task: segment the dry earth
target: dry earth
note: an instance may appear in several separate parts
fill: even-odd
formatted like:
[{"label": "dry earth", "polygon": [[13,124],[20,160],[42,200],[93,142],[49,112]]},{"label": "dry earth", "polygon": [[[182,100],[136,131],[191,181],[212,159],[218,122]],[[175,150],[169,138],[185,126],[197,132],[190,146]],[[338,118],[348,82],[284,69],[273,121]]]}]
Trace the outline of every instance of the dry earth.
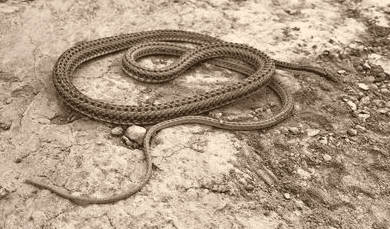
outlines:
[{"label": "dry earth", "polygon": [[[257,228],[363,228],[384,229],[390,226],[390,5],[380,0],[266,0],[199,0],[116,1],[0,0],[0,228]],[[142,150],[128,148],[120,138],[111,135],[112,126],[82,117],[69,121],[70,112],[57,95],[51,80],[51,71],[56,60],[62,52],[76,43],[97,38],[152,29],[183,29],[212,35],[228,41],[248,44],[265,52],[275,59],[326,67],[339,73],[342,84],[331,83],[316,75],[296,74],[278,71],[277,75],[294,95],[295,110],[291,118],[278,125],[263,131],[227,131],[199,125],[183,125],[160,131],[153,141],[154,174],[151,180],[139,193],[115,204],[80,206],[47,191],[22,183],[26,178],[33,177],[75,193],[99,197],[108,196],[120,191],[140,179],[145,169]],[[200,64],[170,83],[162,85],[147,85],[128,78],[121,70],[121,54],[116,54],[92,61],[77,71],[74,82],[81,91],[91,97],[119,104],[155,103],[201,92],[228,81],[239,80],[242,76],[209,64]],[[271,116],[280,104],[271,90],[264,90],[256,95],[208,114],[227,120],[244,120]],[[155,57],[144,61],[147,66],[162,66],[174,59]]]}]

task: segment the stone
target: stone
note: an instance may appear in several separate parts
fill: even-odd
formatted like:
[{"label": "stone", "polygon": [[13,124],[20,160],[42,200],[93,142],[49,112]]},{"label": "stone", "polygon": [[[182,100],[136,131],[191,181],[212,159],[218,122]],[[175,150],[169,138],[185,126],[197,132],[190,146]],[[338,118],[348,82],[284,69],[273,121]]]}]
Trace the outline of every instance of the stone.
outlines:
[{"label": "stone", "polygon": [[371,66],[367,63],[369,62],[365,62],[363,65],[364,68],[367,69],[371,69]]},{"label": "stone", "polygon": [[10,192],[7,188],[3,187],[0,185],[0,200],[6,197],[6,196],[10,194]]},{"label": "stone", "polygon": [[374,84],[370,84],[369,88],[372,90],[378,90],[378,86]]},{"label": "stone", "polygon": [[111,130],[111,134],[115,136],[119,136],[123,134],[123,128],[119,126],[117,127],[116,127]]},{"label": "stone", "polygon": [[330,155],[326,154],[325,155],[324,153],[323,158],[326,162],[329,162],[332,158]]},{"label": "stone", "polygon": [[288,129],[291,133],[296,134],[300,133],[299,132],[299,128],[297,127],[289,127]]},{"label": "stone", "polygon": [[366,130],[366,128],[360,125],[356,125],[355,128],[360,131],[365,132]]},{"label": "stone", "polygon": [[325,136],[323,137],[318,141],[321,143],[325,145],[329,144],[328,143],[328,140]]},{"label": "stone", "polygon": [[369,86],[365,84],[362,83],[358,83],[358,87],[361,89],[366,91],[369,90]]},{"label": "stone", "polygon": [[389,112],[390,112],[390,109],[388,108],[381,108],[377,109],[377,113],[378,112],[381,114],[385,114]]},{"label": "stone", "polygon": [[360,113],[356,115],[358,116],[358,118],[364,122],[370,117],[370,114],[366,113]]},{"label": "stone", "polygon": [[310,173],[306,171],[301,168],[297,168],[297,169],[296,173],[303,179],[305,180],[311,178],[311,173]]},{"label": "stone", "polygon": [[130,140],[134,141],[140,145],[142,145],[144,137],[146,133],[146,129],[143,127],[138,126],[134,125],[128,127],[124,135],[130,139]]},{"label": "stone", "polygon": [[375,105],[375,106],[379,107],[383,107],[385,103],[384,102],[383,100],[379,99],[375,99],[372,101]]},{"label": "stone", "polygon": [[216,113],[215,112],[214,118],[218,119],[222,117],[222,113],[220,112]]},{"label": "stone", "polygon": [[288,193],[284,193],[284,198],[288,200],[292,199],[291,198],[290,194]]},{"label": "stone", "polygon": [[357,105],[353,102],[349,100],[346,102],[349,107],[354,111],[358,110],[357,109]]},{"label": "stone", "polygon": [[350,136],[355,136],[359,133],[358,132],[356,129],[350,128],[352,129],[348,129],[347,132]]},{"label": "stone", "polygon": [[383,88],[382,87],[381,92],[385,94],[389,94],[390,93],[389,89],[385,88]]},{"label": "stone", "polygon": [[370,101],[370,97],[368,96],[364,96],[366,97],[362,97],[360,100],[361,103],[364,104],[368,104]]},{"label": "stone", "polygon": [[343,74],[347,72],[344,70],[338,70],[337,73],[339,74]]},{"label": "stone", "polygon": [[263,107],[258,107],[260,108],[257,108],[253,111],[256,111],[254,112],[260,114],[261,113],[265,110],[264,109]]},{"label": "stone", "polygon": [[319,134],[320,132],[320,130],[316,129],[308,129],[307,132],[307,136],[312,137],[313,137]]}]

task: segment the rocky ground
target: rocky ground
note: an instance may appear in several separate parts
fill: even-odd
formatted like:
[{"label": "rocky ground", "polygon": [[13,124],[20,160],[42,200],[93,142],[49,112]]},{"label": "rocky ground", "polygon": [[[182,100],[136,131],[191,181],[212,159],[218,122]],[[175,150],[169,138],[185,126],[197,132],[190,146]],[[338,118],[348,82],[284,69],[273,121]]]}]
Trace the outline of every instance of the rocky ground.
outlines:
[{"label": "rocky ground", "polygon": [[[187,1],[175,0],[119,1],[1,0],[0,8],[0,228],[251,228],[363,228],[384,229],[390,226],[390,5],[380,0],[267,0],[215,0]],[[112,134],[114,126],[84,118],[69,119],[71,113],[58,96],[51,81],[51,71],[56,60],[65,50],[78,42],[109,36],[153,29],[182,29],[208,34],[228,41],[248,44],[269,54],[272,58],[297,63],[326,67],[337,72],[342,82],[338,85],[315,75],[294,74],[278,70],[277,75],[294,95],[295,110],[292,116],[277,126],[261,131],[227,131],[199,125],[184,125],[162,130],[153,140],[152,147],[154,170],[152,179],[139,193],[115,204],[80,206],[47,191],[23,183],[26,178],[35,178],[64,189],[76,195],[84,194],[97,197],[108,196],[121,191],[141,178],[145,169],[142,148],[130,147],[123,138]],[[149,85],[131,80],[121,70],[121,53],[90,61],[77,71],[74,83],[84,93],[93,98],[120,104],[156,103],[198,93],[233,80],[241,80],[241,75],[208,64],[200,64],[170,83],[162,85]],[[225,120],[240,120],[269,117],[279,108],[279,101],[270,89],[207,114]],[[173,58],[154,58],[142,61],[149,66],[162,66],[172,62]]]}]

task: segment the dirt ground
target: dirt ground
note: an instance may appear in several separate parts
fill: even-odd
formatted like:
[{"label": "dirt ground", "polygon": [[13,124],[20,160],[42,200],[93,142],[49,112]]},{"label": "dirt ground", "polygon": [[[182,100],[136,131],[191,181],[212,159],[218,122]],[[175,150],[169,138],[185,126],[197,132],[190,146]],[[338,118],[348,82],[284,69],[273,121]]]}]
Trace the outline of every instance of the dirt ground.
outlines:
[{"label": "dirt ground", "polygon": [[[198,0],[151,0],[71,1],[49,0],[0,0],[0,228],[202,228],[362,228],[383,229],[390,227],[390,5],[381,0]],[[72,113],[62,102],[52,83],[51,72],[56,59],[68,48],[79,42],[120,34],[155,29],[181,29],[212,35],[227,41],[248,44],[265,52],[275,59],[291,62],[325,67],[338,73],[341,83],[337,84],[315,75],[277,71],[277,76],[293,94],[295,107],[292,117],[273,127],[259,131],[228,131],[200,125],[183,125],[162,130],[151,141],[154,167],[152,179],[142,190],[129,198],[113,204],[80,206],[50,192],[25,184],[25,178],[35,178],[64,189],[75,195],[83,194],[96,197],[109,196],[124,189],[141,178],[145,170],[142,148],[129,148],[122,139],[111,134],[113,126],[80,116],[70,120]],[[73,84],[88,96],[108,102],[129,105],[167,101],[187,95],[196,94],[230,81],[240,80],[242,76],[206,63],[193,68],[172,82],[161,85],[144,84],[129,78],[121,71],[121,53],[88,62],[77,71]],[[226,120],[244,120],[269,117],[280,108],[278,100],[272,90],[266,89],[250,97],[206,114]],[[160,67],[170,63],[175,59],[154,57],[143,61],[145,65]]]}]

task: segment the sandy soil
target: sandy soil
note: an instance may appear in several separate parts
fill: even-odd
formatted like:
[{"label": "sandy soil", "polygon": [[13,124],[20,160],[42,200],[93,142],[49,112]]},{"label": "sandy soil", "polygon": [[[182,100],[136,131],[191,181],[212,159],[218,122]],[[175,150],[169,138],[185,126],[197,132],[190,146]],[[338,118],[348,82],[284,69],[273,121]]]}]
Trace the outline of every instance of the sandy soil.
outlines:
[{"label": "sandy soil", "polygon": [[[380,0],[266,0],[199,0],[115,1],[1,0],[0,8],[0,228],[271,228],[363,228],[384,229],[390,227],[390,6]],[[58,97],[51,80],[51,71],[56,60],[62,52],[76,43],[97,38],[152,29],[183,29],[212,35],[228,41],[248,44],[265,52],[275,59],[326,67],[339,73],[342,84],[331,83],[318,76],[277,71],[277,75],[294,95],[295,109],[292,117],[277,126],[261,131],[227,131],[199,125],[184,125],[162,130],[153,140],[154,173],[152,179],[139,193],[115,204],[80,206],[46,191],[22,183],[25,178],[34,177],[67,190],[72,193],[100,197],[119,192],[138,180],[145,170],[142,149],[129,149],[120,138],[111,135],[112,126],[82,117],[69,121],[71,113]],[[171,83],[162,85],[150,85],[137,82],[125,76],[120,67],[121,55],[115,54],[89,62],[76,72],[74,83],[81,91],[91,97],[121,104],[155,103],[198,93],[229,81],[242,79],[240,75],[208,64],[202,64],[192,69]],[[225,120],[251,119],[255,113],[261,118],[271,115],[280,107],[277,98],[270,90],[264,90],[253,96],[210,113]],[[143,62],[148,65],[161,66],[174,59],[154,57]]]}]

